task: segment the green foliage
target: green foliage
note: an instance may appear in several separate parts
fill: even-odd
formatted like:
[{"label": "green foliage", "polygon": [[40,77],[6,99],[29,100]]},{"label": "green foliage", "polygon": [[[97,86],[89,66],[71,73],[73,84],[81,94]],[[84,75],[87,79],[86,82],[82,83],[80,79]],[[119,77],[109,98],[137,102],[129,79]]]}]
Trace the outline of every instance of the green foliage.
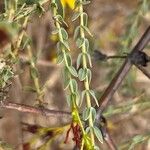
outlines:
[{"label": "green foliage", "polygon": [[14,75],[13,70],[12,72],[12,67],[9,66],[9,64],[8,66],[4,60],[1,60],[0,63],[0,77],[1,75],[0,82],[0,88],[4,88],[9,81]]},{"label": "green foliage", "polygon": [[[76,67],[74,67],[72,60],[71,53],[72,49],[70,48],[69,41],[69,36],[66,28],[69,25],[65,22],[64,15],[64,10],[60,1],[61,0],[51,0],[51,7],[55,28],[52,34],[55,34],[58,38],[57,47],[58,51],[58,55],[57,62],[64,65],[63,71],[64,87],[66,94],[66,98],[72,114],[72,121],[80,126],[82,136],[81,143],[84,149],[90,150],[99,149],[95,144],[94,137],[96,137],[100,143],[103,143],[103,137],[101,132],[101,128],[95,125],[96,113],[95,105],[99,106],[98,100],[94,90],[92,89],[90,84],[92,79],[92,73],[91,69],[92,65],[90,51],[91,51],[89,39],[92,35],[88,27],[88,14],[84,11],[84,7],[91,2],[87,0],[76,0],[76,8],[72,17],[72,22],[77,21],[78,23],[74,30],[73,38],[75,42],[77,47],[80,51],[77,57]],[[33,81],[33,86],[26,86],[26,89],[36,93],[36,99],[38,100],[38,104],[43,105],[44,101],[44,88],[46,84],[42,86],[40,84],[40,79],[37,67],[36,68],[37,59],[34,55],[31,48],[32,42],[24,30],[26,29],[28,22],[33,14],[37,14],[40,16],[46,12],[42,5],[50,0],[5,0],[5,13],[0,16],[0,30],[4,31],[8,37],[8,46],[5,50],[7,54],[2,54],[2,58],[0,58],[0,89],[5,88],[7,84],[11,81],[15,74],[12,68],[18,63],[18,51],[21,49],[27,49],[29,61],[30,77]],[[122,50],[125,52],[129,52],[126,50],[130,50],[132,45],[135,38],[138,34],[139,26],[141,23],[141,19],[145,13],[149,10],[149,5],[148,0],[144,0],[140,2],[139,7],[128,19],[127,31],[124,37],[121,38]],[[150,103],[144,99],[143,101],[137,102],[134,101],[119,105],[117,107],[113,106],[109,106],[107,110],[104,114],[105,117],[109,117],[116,114],[120,115],[127,112],[133,115],[133,108],[137,107],[141,111],[148,109],[150,107]],[[138,144],[148,139],[148,135],[137,135],[131,139],[125,147],[128,147],[129,150],[134,148]],[[38,137],[40,138],[53,129],[48,129],[44,128],[39,130]],[[49,140],[38,149],[45,149],[51,140],[49,137]],[[62,134],[63,130],[56,129],[54,137],[58,134]],[[135,76],[130,77],[128,83],[132,84]],[[83,88],[81,92],[78,83],[83,83]],[[31,143],[35,144],[34,138]],[[83,106],[83,110],[82,112],[81,106]]]}]

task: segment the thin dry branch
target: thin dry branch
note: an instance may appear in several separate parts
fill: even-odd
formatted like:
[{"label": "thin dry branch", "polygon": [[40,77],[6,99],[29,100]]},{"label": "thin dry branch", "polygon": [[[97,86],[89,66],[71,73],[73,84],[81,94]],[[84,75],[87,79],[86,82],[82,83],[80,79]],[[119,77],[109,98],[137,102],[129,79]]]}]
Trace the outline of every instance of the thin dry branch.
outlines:
[{"label": "thin dry branch", "polygon": [[136,65],[136,67],[140,70],[142,71],[140,72],[144,72],[142,73],[150,79],[150,73],[143,67],[139,65]]},{"label": "thin dry branch", "polygon": [[130,56],[126,58],[125,61],[119,70],[116,74],[116,75],[111,82],[107,88],[104,92],[102,96],[99,101],[100,105],[99,103],[100,107],[96,109],[99,111],[97,111],[97,115],[96,119],[99,120],[99,119],[101,115],[101,114],[107,106],[109,102],[112,98],[114,94],[118,88],[129,71],[132,65],[130,58],[135,52],[139,51],[143,51],[143,50],[150,40],[150,26],[149,26],[139,41],[133,49],[129,55]]},{"label": "thin dry branch", "polygon": [[71,119],[71,113],[63,111],[55,110],[48,109],[41,107],[43,108],[38,108],[31,106],[17,103],[7,102],[5,101],[4,103],[3,100],[0,104],[0,108],[9,109],[16,110],[23,113],[23,112],[28,113],[36,114],[51,117],[49,116],[56,117],[68,117],[66,118]]}]

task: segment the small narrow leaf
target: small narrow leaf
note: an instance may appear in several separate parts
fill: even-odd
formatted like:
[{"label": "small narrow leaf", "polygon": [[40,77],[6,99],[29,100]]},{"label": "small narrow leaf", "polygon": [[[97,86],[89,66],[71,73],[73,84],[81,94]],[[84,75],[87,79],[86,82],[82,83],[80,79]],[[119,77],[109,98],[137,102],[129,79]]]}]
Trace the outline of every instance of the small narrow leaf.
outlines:
[{"label": "small narrow leaf", "polygon": [[83,26],[82,27],[92,38],[93,36],[88,28],[89,27]]},{"label": "small narrow leaf", "polygon": [[82,91],[81,95],[81,99],[79,107],[81,107],[85,94],[86,94],[86,90],[85,90],[83,91]]},{"label": "small narrow leaf", "polygon": [[90,116],[90,108],[85,108],[82,115],[84,121],[88,120],[88,119]]},{"label": "small narrow leaf", "polygon": [[65,48],[66,49],[69,51],[70,51],[70,49],[67,41],[64,41],[62,44]]},{"label": "small narrow leaf", "polygon": [[63,28],[59,29],[61,30],[61,33],[64,40],[67,40],[68,39],[68,35],[65,29]]},{"label": "small narrow leaf", "polygon": [[78,38],[76,42],[78,48],[82,48],[80,47],[84,44],[84,40],[86,39],[82,38]]},{"label": "small narrow leaf", "polygon": [[81,26],[77,26],[74,32],[74,34],[73,38],[76,39],[77,39],[78,35],[79,35],[80,27]]},{"label": "small narrow leaf", "polygon": [[[90,54],[87,53],[87,56],[90,67],[92,67],[91,57]],[[88,45],[88,47],[89,47],[89,46]]]},{"label": "small narrow leaf", "polygon": [[95,92],[93,90],[89,90],[90,95],[92,96],[95,101],[97,106],[99,107],[99,104],[97,99],[95,95]]},{"label": "small narrow leaf", "polygon": [[76,105],[79,106],[80,104],[80,96],[78,92],[78,90],[74,93],[75,95]]},{"label": "small narrow leaf", "polygon": [[[70,53],[67,53],[63,54],[67,56],[66,57],[68,65],[68,66],[72,66],[72,60],[70,55],[68,54]],[[64,57],[65,57],[65,56],[64,56]]]},{"label": "small narrow leaf", "polygon": [[90,127],[87,127],[85,131],[87,134],[90,132]]},{"label": "small narrow leaf", "polygon": [[66,98],[67,103],[70,108],[71,106],[71,96],[69,95],[67,95]]},{"label": "small narrow leaf", "polygon": [[86,51],[90,50],[89,49],[89,43],[88,39],[85,39],[85,43]]},{"label": "small narrow leaf", "polygon": [[79,17],[81,13],[79,12],[75,12],[72,17],[72,21],[74,21]]},{"label": "small narrow leaf", "polygon": [[82,59],[81,61],[82,57],[82,53],[81,52],[78,56],[77,61],[77,65],[76,63],[77,67],[76,66],[77,70],[80,66],[81,64]]},{"label": "small narrow leaf", "polygon": [[57,64],[61,64],[64,60],[63,54],[59,54],[57,58]]},{"label": "small narrow leaf", "polygon": [[78,75],[76,69],[72,66],[70,66],[68,67],[69,71],[73,76],[78,77]]},{"label": "small narrow leaf", "polygon": [[70,83],[70,79],[68,73],[68,68],[66,66],[64,69],[64,89],[67,89]]},{"label": "small narrow leaf", "polygon": [[78,73],[79,80],[82,81],[87,77],[87,70],[88,69],[84,68],[85,69],[81,68]]},{"label": "small narrow leaf", "polygon": [[87,26],[88,22],[88,15],[85,13],[83,13],[84,26],[88,27]]},{"label": "small narrow leaf", "polygon": [[99,128],[95,126],[94,125],[93,130],[95,135],[100,142],[103,143],[103,137],[101,132]]},{"label": "small narrow leaf", "polygon": [[75,94],[78,90],[78,86],[77,83],[75,79],[71,79],[70,83],[71,85],[72,87],[73,85],[73,90]]},{"label": "small narrow leaf", "polygon": [[91,107],[91,111],[92,117],[93,122],[95,122],[96,116],[96,112],[95,108]]},{"label": "small narrow leaf", "polygon": [[90,69],[87,69],[87,73],[89,84],[90,84],[92,78],[92,74]]}]

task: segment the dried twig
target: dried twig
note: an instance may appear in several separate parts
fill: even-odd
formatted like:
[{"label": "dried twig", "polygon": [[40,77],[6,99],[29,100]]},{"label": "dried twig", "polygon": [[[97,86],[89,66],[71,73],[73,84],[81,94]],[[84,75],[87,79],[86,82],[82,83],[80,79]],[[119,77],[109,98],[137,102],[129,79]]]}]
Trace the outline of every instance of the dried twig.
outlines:
[{"label": "dried twig", "polygon": [[148,77],[150,80],[150,73],[143,67],[139,65],[136,65],[137,68],[142,71],[144,75]]},{"label": "dried twig", "polygon": [[[110,150],[117,150],[117,148],[114,142],[113,141],[113,140],[109,132],[106,117],[105,119],[102,115],[100,122],[101,121],[100,125],[100,129],[102,133],[104,139],[108,146]],[[98,128],[98,124],[96,122],[96,124]]]},{"label": "dried twig", "polygon": [[130,58],[131,58],[134,53],[138,51],[142,51],[148,43],[150,40],[150,26],[149,26],[139,41],[133,49],[130,54],[129,57],[126,58],[125,61],[119,70],[116,74],[116,75],[111,82],[107,88],[104,92],[102,96],[99,101],[100,105],[99,103],[100,107],[96,109],[99,111],[97,111],[97,115],[96,119],[99,120],[100,117],[102,112],[103,112],[109,102],[112,98],[112,97],[122,82],[126,75],[129,71],[132,65]]},{"label": "dried twig", "polygon": [[3,101],[5,102],[1,101],[0,106],[0,108],[10,109],[19,111],[20,112],[24,112],[28,113],[37,114],[44,115],[49,117],[51,116],[55,117],[53,116],[58,117],[68,117],[66,118],[71,119],[71,113],[63,111],[55,110],[48,109],[41,107],[43,108],[37,108],[32,106],[21,104],[9,102]]}]

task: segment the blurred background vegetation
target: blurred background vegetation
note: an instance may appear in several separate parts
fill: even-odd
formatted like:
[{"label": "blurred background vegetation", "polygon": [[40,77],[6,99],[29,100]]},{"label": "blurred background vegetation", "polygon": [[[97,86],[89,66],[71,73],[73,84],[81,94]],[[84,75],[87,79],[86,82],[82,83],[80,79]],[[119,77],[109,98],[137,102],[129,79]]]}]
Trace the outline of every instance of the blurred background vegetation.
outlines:
[{"label": "blurred background vegetation", "polygon": [[[39,101],[43,98],[47,108],[59,110],[70,111],[66,99],[67,93],[64,92],[62,71],[63,65],[57,65],[57,52],[56,44],[58,40],[58,36],[51,34],[55,27],[51,12],[48,4],[40,5],[36,11],[32,12],[33,5],[31,0],[26,1],[26,5],[29,5],[27,10],[25,5],[19,13],[13,18],[14,24],[10,26],[11,15],[7,16],[7,13],[3,14],[5,11],[4,1],[0,0],[0,38],[1,42],[0,49],[1,61],[6,58],[8,61],[6,67],[7,73],[7,81],[10,78],[11,85],[6,96],[6,100],[19,103],[31,105],[36,105],[35,98]],[[129,53],[144,31],[150,24],[150,2],[147,0],[92,0],[90,4],[85,8],[89,16],[89,28],[94,37],[89,37],[91,54],[96,49],[109,55]],[[108,121],[108,127],[114,141],[119,149],[150,150],[150,119],[149,115],[150,111],[150,82],[148,78],[133,66],[120,88],[115,94],[111,103],[105,112],[104,115]],[[68,119],[63,117],[47,117],[21,113],[11,110],[0,109],[0,115],[2,118],[0,121],[0,141],[1,149],[14,149],[19,150],[21,149],[28,150],[30,143],[34,149],[72,150],[74,144],[70,137],[67,144],[64,144],[66,134],[68,127],[56,128],[68,123]],[[92,80],[91,85],[94,90],[98,98],[100,97],[121,65],[123,60],[96,61],[92,60],[93,65],[92,70]],[[75,67],[78,53],[79,53],[73,40],[73,33],[77,22],[72,23],[71,18],[75,10],[71,0],[69,1],[61,0],[65,9],[65,20],[69,27],[65,27],[69,35],[69,40],[73,64]],[[15,54],[10,52],[8,45],[11,41],[15,41],[24,30],[26,30],[25,36],[21,43],[17,42],[19,46],[17,50],[17,60]],[[29,19],[27,25],[23,15],[25,13],[32,13]],[[102,149],[107,150],[106,144],[99,144]],[[15,60],[15,65],[12,66],[14,72],[9,68],[9,64],[13,64]],[[2,89],[7,86],[0,81]],[[145,50],[150,56],[149,46]],[[80,89],[83,89],[83,84],[79,82]],[[19,17],[23,17],[19,21],[19,23],[15,22]],[[19,5],[22,6],[25,1],[22,0]],[[31,47],[25,46],[31,42]],[[148,65],[146,70],[150,70],[150,65]],[[43,91],[39,90],[44,86]],[[24,13],[21,12],[23,9]]]}]

